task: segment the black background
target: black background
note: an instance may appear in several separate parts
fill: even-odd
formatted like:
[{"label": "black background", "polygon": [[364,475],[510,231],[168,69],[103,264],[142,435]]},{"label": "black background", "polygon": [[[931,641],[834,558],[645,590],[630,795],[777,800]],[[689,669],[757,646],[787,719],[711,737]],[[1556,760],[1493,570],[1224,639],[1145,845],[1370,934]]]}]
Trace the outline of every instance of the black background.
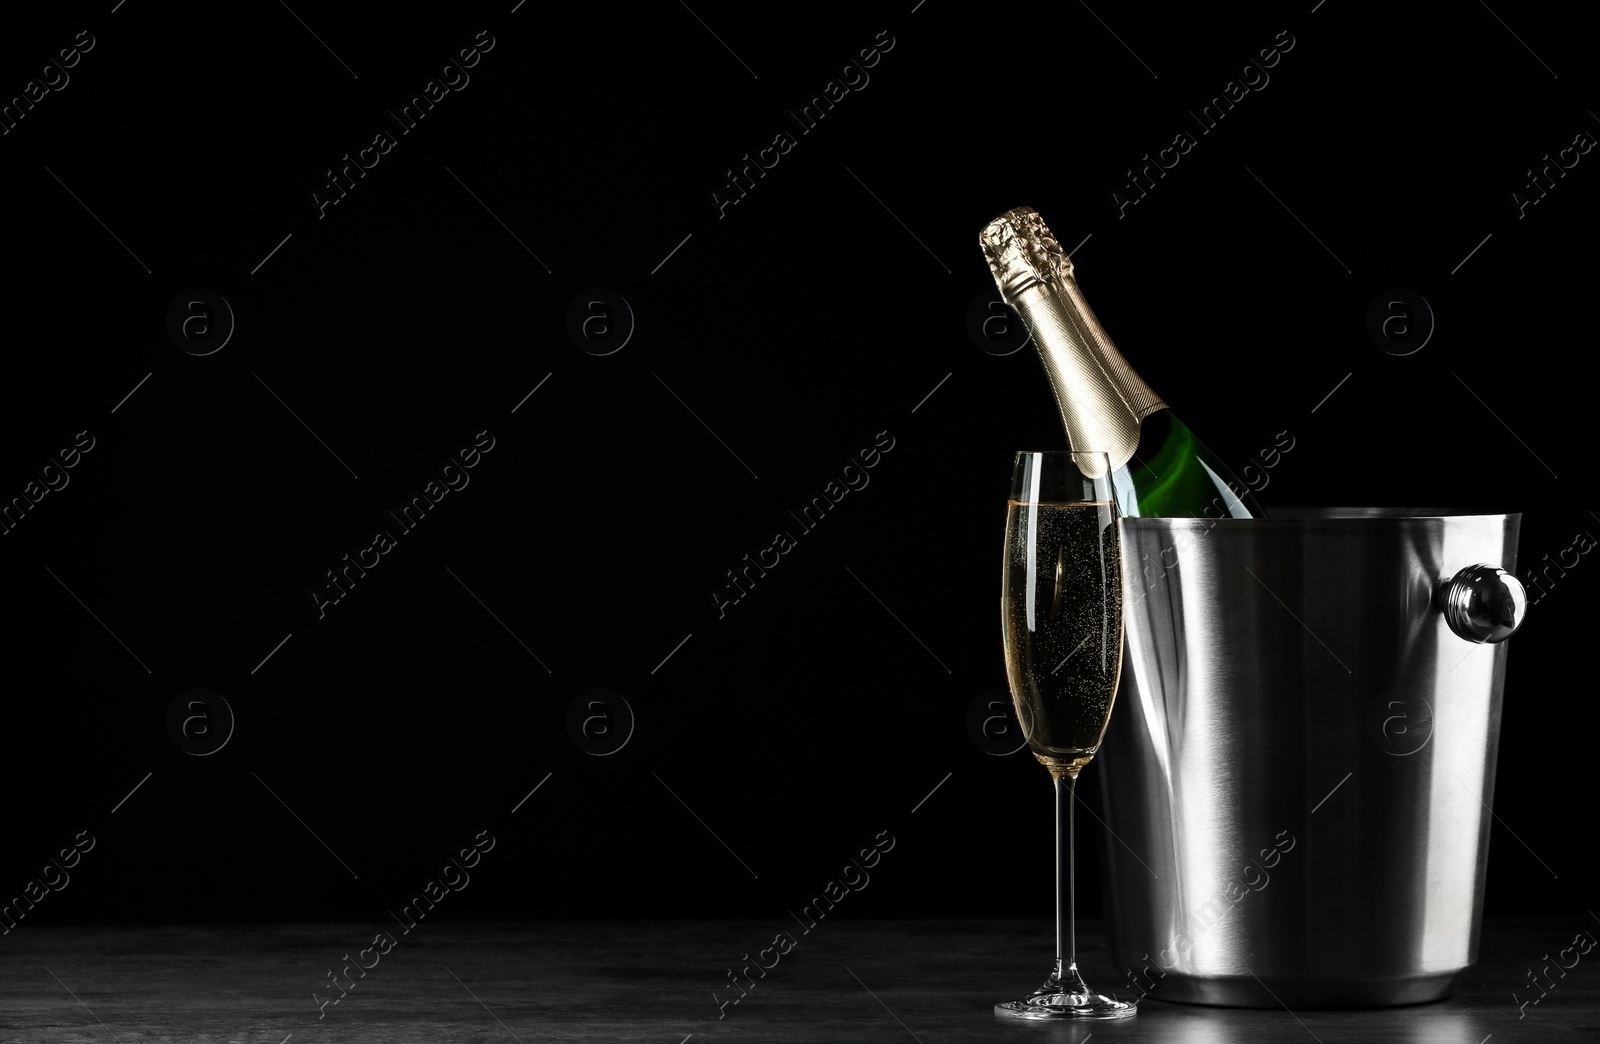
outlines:
[{"label": "black background", "polygon": [[[80,430],[96,445],[0,544],[6,607],[3,889],[17,890],[82,829],[99,844],[26,921],[381,921],[483,829],[500,841],[440,916],[509,919],[663,917],[784,919],[881,830],[897,839],[848,916],[1018,916],[1048,909],[1048,776],[1025,754],[989,756],[968,733],[973,698],[1005,684],[995,601],[1010,453],[1063,441],[1036,354],[988,355],[968,333],[968,306],[994,289],[975,238],[1006,208],[1036,206],[1073,254],[1084,291],[1134,367],[1236,468],[1286,430],[1296,439],[1261,495],[1264,504],[1433,504],[1524,513],[1523,566],[1597,531],[1588,394],[1597,153],[1520,216],[1509,195],[1538,157],[1599,132],[1589,39],[1560,10],[1469,7],[1427,16],[1345,3],[1193,7],[874,5],[764,13],[706,2],[632,10],[467,4],[405,15],[267,3],[237,9],[132,3],[57,8],[0,44],[2,86],[14,92],[82,28],[96,45],[0,143],[8,206],[1,494],[10,499]],[[1594,901],[1587,857],[1593,567],[1584,560],[1549,590],[1511,646],[1490,858],[1489,911],[1567,911]],[[709,590],[879,432],[895,440],[869,478],[720,620]],[[307,592],[480,431],[496,443],[455,491],[320,620]],[[496,43],[453,92],[319,220],[310,192],[484,28]],[[1269,79],[1121,216],[1110,193],[1284,29],[1294,40]],[[884,29],[893,40],[868,77],[721,217],[710,193]],[[208,758],[184,754],[166,735],[168,705],[191,687],[222,693],[238,718],[231,742]],[[187,355],[166,334],[167,307],[191,287],[225,296],[237,325],[222,351]],[[1367,337],[1367,306],[1391,287],[1426,297],[1437,325],[1423,350],[1397,357]],[[625,696],[637,725],[623,750],[596,758],[569,737],[568,707],[595,687]],[[588,355],[566,333],[568,307],[593,287],[623,295],[637,322],[620,352]],[[1084,821],[1083,859],[1095,860],[1104,837]],[[1086,872],[1082,910],[1100,910],[1100,884]]]}]

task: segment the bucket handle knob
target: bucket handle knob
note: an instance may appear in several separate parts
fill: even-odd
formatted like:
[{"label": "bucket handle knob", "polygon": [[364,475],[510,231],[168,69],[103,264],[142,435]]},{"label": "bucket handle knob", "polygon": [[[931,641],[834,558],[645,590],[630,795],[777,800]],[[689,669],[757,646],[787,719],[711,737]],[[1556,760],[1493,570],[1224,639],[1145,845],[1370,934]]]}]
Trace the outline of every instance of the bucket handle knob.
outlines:
[{"label": "bucket handle knob", "polygon": [[1462,638],[1475,643],[1496,643],[1504,641],[1517,631],[1526,615],[1527,599],[1525,589],[1517,578],[1500,567],[1480,563],[1465,568],[1439,585],[1439,603],[1446,621],[1453,632]]}]

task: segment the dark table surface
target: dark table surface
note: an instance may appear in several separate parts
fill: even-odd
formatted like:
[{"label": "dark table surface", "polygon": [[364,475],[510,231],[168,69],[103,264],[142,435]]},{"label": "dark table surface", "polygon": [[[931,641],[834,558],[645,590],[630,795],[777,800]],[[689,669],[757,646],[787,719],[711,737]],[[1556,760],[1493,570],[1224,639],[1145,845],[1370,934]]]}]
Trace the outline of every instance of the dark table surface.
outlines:
[{"label": "dark table surface", "polygon": [[[1239,1010],[1144,1002],[1135,1019],[1060,1027],[999,1023],[992,1004],[1032,990],[1048,968],[1051,939],[1045,922],[822,922],[720,1018],[713,989],[724,999],[740,994],[721,988],[730,964],[768,944],[779,926],[758,922],[490,925],[420,924],[398,942],[363,975],[351,964],[354,986],[319,1019],[318,1001],[341,995],[319,984],[372,942],[375,926],[294,926],[20,927],[0,941],[0,1040],[36,1042],[224,1042],[266,1044],[315,1040],[389,1042],[596,1040],[681,1044],[694,1041],[1006,1041],[1012,1040],[1107,1041],[1404,1041],[1482,1044],[1486,1041],[1595,1041],[1600,1032],[1600,951],[1581,961],[1522,1011],[1511,997],[1538,997],[1526,975],[1583,927],[1566,917],[1486,920],[1480,957],[1452,999],[1433,1004],[1369,1011]],[[1109,991],[1123,985],[1109,965],[1098,925],[1080,925],[1080,964],[1088,981]]]}]

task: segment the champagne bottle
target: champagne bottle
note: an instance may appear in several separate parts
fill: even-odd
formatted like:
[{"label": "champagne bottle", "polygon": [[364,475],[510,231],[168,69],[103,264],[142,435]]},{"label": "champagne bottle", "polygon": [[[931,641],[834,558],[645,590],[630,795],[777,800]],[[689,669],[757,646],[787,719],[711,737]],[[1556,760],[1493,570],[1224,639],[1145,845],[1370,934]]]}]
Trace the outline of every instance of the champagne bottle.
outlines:
[{"label": "champagne bottle", "polygon": [[1107,451],[1122,510],[1127,516],[1238,518],[1265,517],[1265,512],[1217,455],[1201,442],[1122,357],[1087,304],[1076,282],[1072,262],[1035,210],[1024,207],[1010,210],[984,227],[979,239],[1003,299],[1020,313],[1040,354],[1072,449]]}]

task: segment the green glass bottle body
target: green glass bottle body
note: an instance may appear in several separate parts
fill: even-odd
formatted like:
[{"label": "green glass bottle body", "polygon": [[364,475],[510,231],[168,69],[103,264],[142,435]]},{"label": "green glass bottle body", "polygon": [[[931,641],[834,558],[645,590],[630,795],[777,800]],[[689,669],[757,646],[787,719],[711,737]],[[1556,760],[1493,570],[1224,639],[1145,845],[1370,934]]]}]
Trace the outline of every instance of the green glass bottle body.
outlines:
[{"label": "green glass bottle body", "polygon": [[1128,517],[1161,517],[1260,518],[1266,516],[1249,490],[1214,453],[1168,408],[1156,411],[1141,421],[1139,443],[1130,462],[1114,472],[1113,479]]}]

